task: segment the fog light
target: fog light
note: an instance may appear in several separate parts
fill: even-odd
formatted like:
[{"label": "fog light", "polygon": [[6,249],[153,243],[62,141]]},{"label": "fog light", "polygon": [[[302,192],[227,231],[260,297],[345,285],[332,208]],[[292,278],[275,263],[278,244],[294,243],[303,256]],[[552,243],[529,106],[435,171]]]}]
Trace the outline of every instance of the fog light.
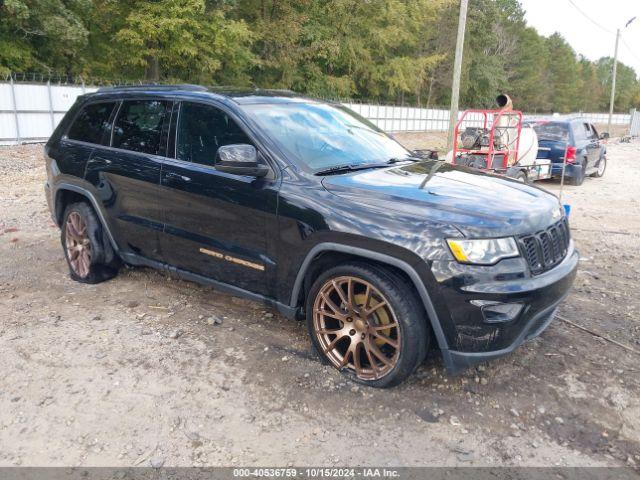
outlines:
[{"label": "fog light", "polygon": [[480,307],[485,321],[487,323],[501,323],[513,321],[517,318],[525,306],[519,303],[502,303],[493,301],[477,300],[472,300],[471,303],[476,306]]}]

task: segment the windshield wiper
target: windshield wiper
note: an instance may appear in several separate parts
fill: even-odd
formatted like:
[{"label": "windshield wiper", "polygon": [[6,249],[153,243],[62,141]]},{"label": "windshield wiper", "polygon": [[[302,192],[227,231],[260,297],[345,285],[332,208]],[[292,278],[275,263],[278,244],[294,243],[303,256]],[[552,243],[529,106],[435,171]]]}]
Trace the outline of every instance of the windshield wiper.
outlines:
[{"label": "windshield wiper", "polygon": [[329,175],[344,173],[353,171],[369,169],[376,168],[382,168],[387,167],[391,164],[386,162],[384,163],[374,163],[352,164],[348,164],[338,165],[321,170],[314,174],[318,176]]},{"label": "windshield wiper", "polygon": [[430,170],[428,175],[423,180],[418,188],[423,189],[426,185],[433,177],[438,171],[445,163],[444,161],[438,161],[433,164]]},{"label": "windshield wiper", "polygon": [[393,164],[405,162],[419,162],[423,160],[421,158],[413,156],[409,156],[404,158],[399,158],[393,157],[395,158],[390,158],[387,162],[387,164]]},{"label": "windshield wiper", "polygon": [[344,164],[331,167],[319,171],[314,174],[319,176],[344,173],[359,170],[387,167],[394,164],[406,162],[417,162],[422,161],[415,157],[409,157],[405,158],[391,158],[384,162],[367,163],[357,164]]}]

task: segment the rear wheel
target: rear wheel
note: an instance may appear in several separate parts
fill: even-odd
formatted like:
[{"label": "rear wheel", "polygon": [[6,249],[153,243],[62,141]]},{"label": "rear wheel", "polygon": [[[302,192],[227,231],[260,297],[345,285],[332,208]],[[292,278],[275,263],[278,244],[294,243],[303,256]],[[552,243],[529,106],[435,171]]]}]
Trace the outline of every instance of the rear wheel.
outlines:
[{"label": "rear wheel", "polygon": [[599,178],[603,176],[605,172],[607,160],[605,155],[604,154],[600,160],[599,159],[597,170],[592,176]]},{"label": "rear wheel", "polygon": [[520,170],[513,178],[518,181],[524,183],[528,183],[528,180],[527,175],[524,171]]},{"label": "rear wheel", "polygon": [[72,279],[79,282],[92,284],[101,282],[114,277],[117,273],[119,263],[112,250],[110,244],[104,240],[102,233],[102,227],[93,210],[87,203],[79,202],[70,205],[66,208],[61,229],[61,240]]},{"label": "rear wheel", "polygon": [[352,380],[375,387],[386,387],[397,385],[410,375],[425,357],[429,341],[423,308],[416,296],[411,285],[399,275],[380,267],[364,264],[354,263],[332,268],[317,279],[310,289],[306,305],[308,330],[314,346],[322,359],[337,368]]}]

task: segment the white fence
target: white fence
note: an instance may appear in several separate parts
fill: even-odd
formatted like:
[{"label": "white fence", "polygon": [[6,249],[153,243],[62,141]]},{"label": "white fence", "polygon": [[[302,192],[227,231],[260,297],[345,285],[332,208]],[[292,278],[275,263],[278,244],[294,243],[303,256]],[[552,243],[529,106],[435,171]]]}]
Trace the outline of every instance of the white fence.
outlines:
[{"label": "white fence", "polygon": [[343,104],[361,116],[369,120],[384,131],[393,132],[447,131],[449,123],[449,110],[443,109],[432,109],[391,105],[382,105],[348,102]]},{"label": "white fence", "polygon": [[[0,145],[27,142],[36,142],[45,141],[51,134],[58,123],[80,94],[87,92],[96,91],[95,87],[8,82],[0,84]],[[388,105],[380,105],[351,102],[347,102],[343,104],[371,121],[386,132],[404,132],[447,131],[449,124],[449,111],[445,109],[433,109]],[[607,123],[608,114],[600,113],[578,113],[562,116],[568,118],[580,116],[593,123]],[[631,116],[627,114],[614,114],[612,122],[617,125],[630,125]],[[472,116],[469,120],[480,120]]]},{"label": "white fence", "polygon": [[47,139],[67,111],[73,104],[79,95],[97,89],[81,86],[17,83],[0,83],[0,144],[43,141]]},{"label": "white fence", "polygon": [[[430,109],[388,105],[377,105],[348,102],[343,104],[371,121],[384,131],[392,132],[448,131],[449,126],[449,109]],[[558,116],[565,119],[582,118],[591,123],[598,124],[606,124],[608,120],[608,113],[585,113],[579,112]],[[631,114],[612,114],[612,124],[619,125],[629,125],[631,120]],[[466,118],[469,124],[482,124],[482,115],[471,113]],[[548,118],[548,115],[530,114],[525,114],[525,118],[531,119],[536,118]]]}]

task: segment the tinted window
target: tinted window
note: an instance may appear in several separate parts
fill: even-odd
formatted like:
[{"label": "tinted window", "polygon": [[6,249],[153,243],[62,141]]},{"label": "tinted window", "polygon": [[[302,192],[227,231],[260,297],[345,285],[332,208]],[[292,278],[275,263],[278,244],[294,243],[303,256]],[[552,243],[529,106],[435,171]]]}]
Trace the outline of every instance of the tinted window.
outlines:
[{"label": "tinted window", "polygon": [[567,123],[553,122],[541,121],[533,124],[533,127],[537,135],[539,140],[562,141],[567,141],[569,133]]},{"label": "tinted window", "polygon": [[156,100],[137,100],[135,101],[124,101],[121,107],[114,125],[113,140],[113,147],[151,154],[158,154],[160,145],[163,124],[167,116],[168,102]]},{"label": "tinted window", "polygon": [[68,138],[91,143],[100,144],[104,142],[108,144],[111,127],[109,120],[116,102],[109,102],[107,103],[98,103],[89,105],[83,108],[74,121],[68,132]]},{"label": "tinted window", "polygon": [[194,103],[185,102],[181,104],[177,133],[177,141],[176,154],[178,159],[206,165],[214,165],[217,149],[221,146],[235,144],[252,144],[250,140],[233,120],[224,112],[212,106]]}]

